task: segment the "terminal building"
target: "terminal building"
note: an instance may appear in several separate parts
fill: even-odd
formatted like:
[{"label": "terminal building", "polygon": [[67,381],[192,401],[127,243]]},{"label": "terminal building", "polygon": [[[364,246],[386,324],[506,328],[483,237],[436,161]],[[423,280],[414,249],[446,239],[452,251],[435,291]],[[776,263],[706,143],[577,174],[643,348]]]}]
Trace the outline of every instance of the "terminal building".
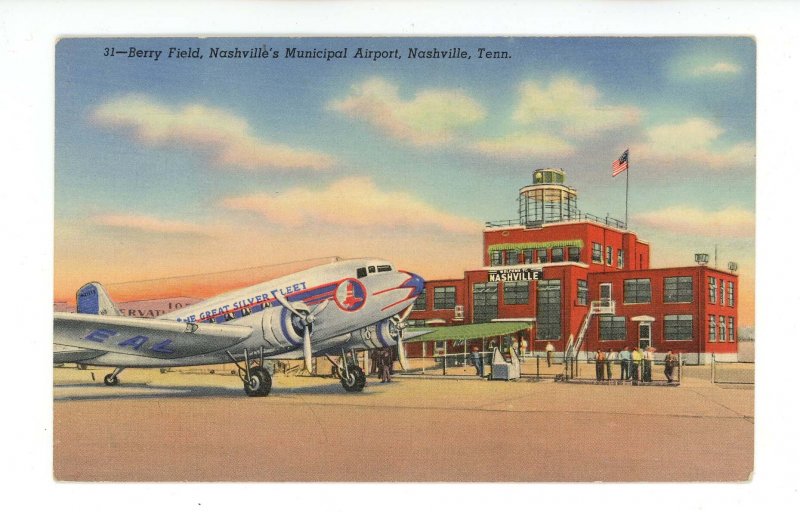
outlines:
[{"label": "terminal building", "polygon": [[[577,191],[565,184],[565,172],[561,169],[540,169],[533,172],[533,183],[519,189],[518,220],[487,222],[483,231],[482,267],[465,271],[463,277],[428,281],[410,316],[411,325],[417,327],[450,326],[504,322],[525,322],[526,328],[491,341],[503,344],[526,341],[529,351],[542,352],[549,341],[560,352],[576,353],[580,358],[599,349],[621,349],[627,346],[655,347],[660,354],[670,350],[685,354],[688,361],[707,362],[713,353],[719,359],[735,360],[738,348],[737,337],[738,279],[733,265],[727,272],[707,266],[707,255],[696,255],[697,265],[667,268],[650,268],[650,245],[619,220],[594,216],[579,210]],[[464,340],[439,339],[434,347],[412,342],[407,344],[408,355],[412,357],[444,351],[455,354],[463,349]]]}]

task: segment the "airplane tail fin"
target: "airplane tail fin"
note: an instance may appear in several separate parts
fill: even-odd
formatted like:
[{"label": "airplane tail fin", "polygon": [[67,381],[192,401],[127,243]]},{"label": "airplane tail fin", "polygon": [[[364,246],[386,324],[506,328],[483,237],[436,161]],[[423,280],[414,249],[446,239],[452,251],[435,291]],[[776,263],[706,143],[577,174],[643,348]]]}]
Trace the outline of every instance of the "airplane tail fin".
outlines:
[{"label": "airplane tail fin", "polygon": [[77,293],[77,312],[80,313],[101,315],[118,316],[123,315],[110,298],[106,290],[101,284],[95,282],[91,282],[82,286]]}]

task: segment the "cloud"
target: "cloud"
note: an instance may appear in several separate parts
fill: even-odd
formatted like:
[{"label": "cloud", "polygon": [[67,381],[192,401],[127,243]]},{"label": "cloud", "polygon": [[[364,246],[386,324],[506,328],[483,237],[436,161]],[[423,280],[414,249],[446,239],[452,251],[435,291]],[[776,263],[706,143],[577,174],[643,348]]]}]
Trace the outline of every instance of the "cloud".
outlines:
[{"label": "cloud", "polygon": [[641,225],[663,231],[686,235],[717,237],[746,238],[753,238],[755,231],[755,216],[753,212],[738,207],[728,207],[721,210],[713,211],[702,210],[695,207],[678,205],[659,210],[639,214],[634,216],[634,220]]},{"label": "cloud", "polygon": [[713,64],[703,64],[695,66],[690,73],[695,76],[720,75],[738,74],[741,70],[741,66],[737,64],[725,61],[720,61]]},{"label": "cloud", "polygon": [[175,107],[159,103],[145,95],[130,94],[107,102],[94,109],[90,117],[97,124],[110,128],[127,130],[143,144],[159,147],[175,146],[210,155],[215,166],[235,168],[247,171],[280,170],[304,170],[323,171],[334,165],[334,159],[326,154],[268,141],[256,136],[246,120],[225,110],[196,103]]},{"label": "cloud", "polygon": [[700,164],[715,169],[721,169],[753,165],[755,161],[755,145],[751,142],[740,142],[724,148],[713,147],[725,130],[711,121],[703,118],[690,118],[680,123],[654,126],[646,130],[647,142],[632,147],[631,152],[637,155],[640,160],[673,164],[680,163]]},{"label": "cloud", "polygon": [[575,149],[568,141],[546,133],[517,133],[502,137],[480,140],[470,149],[474,151],[488,156],[500,158],[525,160],[526,159],[546,157],[566,157],[574,154]]},{"label": "cloud", "polygon": [[128,214],[108,214],[104,215],[95,216],[92,220],[94,224],[103,226],[157,234],[188,234],[197,235],[208,233],[203,226],[183,221],[166,220],[148,216]]},{"label": "cloud", "polygon": [[600,94],[594,86],[582,84],[569,76],[552,79],[549,84],[533,81],[525,81],[519,88],[519,101],[513,115],[514,121],[524,125],[547,126],[550,131],[554,128],[564,136],[586,137],[597,133],[635,125],[639,123],[641,112],[639,108],[627,105],[614,105],[601,102]]},{"label": "cloud", "polygon": [[314,190],[304,187],[290,189],[277,194],[258,193],[244,196],[226,198],[222,202],[223,206],[231,209],[261,214],[271,222],[292,227],[335,228],[348,227],[382,230],[433,228],[449,232],[474,234],[482,229],[482,224],[472,219],[457,216],[440,210],[425,203],[405,192],[381,189],[369,178],[353,177],[337,181],[320,190]]},{"label": "cloud", "polygon": [[349,96],[343,99],[330,102],[328,108],[354,119],[368,123],[382,133],[399,140],[420,147],[430,147],[437,146],[453,141],[461,131],[483,120],[486,114],[483,107],[475,100],[466,94],[456,89],[428,89],[417,92],[413,99],[405,100],[400,97],[398,87],[380,78],[372,78],[362,83],[354,85]]}]

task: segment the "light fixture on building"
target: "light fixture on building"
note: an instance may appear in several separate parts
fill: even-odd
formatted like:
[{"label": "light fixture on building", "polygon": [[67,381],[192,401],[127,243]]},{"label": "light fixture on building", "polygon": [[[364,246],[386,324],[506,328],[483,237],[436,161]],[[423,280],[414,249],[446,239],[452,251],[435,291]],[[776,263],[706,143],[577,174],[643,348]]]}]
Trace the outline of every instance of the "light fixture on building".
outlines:
[{"label": "light fixture on building", "polygon": [[738,269],[738,264],[735,262],[728,262],[728,270],[731,272],[736,272]]},{"label": "light fixture on building", "polygon": [[696,253],[695,256],[695,262],[700,265],[707,265],[709,260],[709,255],[705,253]]}]

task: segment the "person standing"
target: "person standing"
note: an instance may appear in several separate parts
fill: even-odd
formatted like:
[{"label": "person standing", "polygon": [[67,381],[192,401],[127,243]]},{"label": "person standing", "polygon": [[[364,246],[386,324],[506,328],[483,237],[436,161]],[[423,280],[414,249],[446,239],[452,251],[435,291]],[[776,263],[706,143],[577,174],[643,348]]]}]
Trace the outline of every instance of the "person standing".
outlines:
[{"label": "person standing", "polygon": [[597,381],[603,381],[604,379],[605,362],[606,360],[605,354],[602,350],[598,349],[595,353],[596,378]]},{"label": "person standing", "polygon": [[477,374],[478,376],[482,377],[484,376],[483,369],[483,363],[482,356],[478,347],[476,346],[472,348],[471,358],[473,366],[476,368]]},{"label": "person standing", "polygon": [[381,352],[381,383],[387,383],[391,382],[391,366],[393,362],[392,353],[388,347]]},{"label": "person standing", "polygon": [[673,354],[671,350],[668,350],[664,362],[665,366],[664,373],[667,379],[668,383],[673,383],[673,373],[674,369],[677,364],[677,357]]},{"label": "person standing", "polygon": [[528,348],[528,344],[527,340],[523,337],[520,343],[520,358],[523,363],[527,352]]},{"label": "person standing", "polygon": [[606,360],[607,380],[613,380],[612,373],[612,367],[618,359],[619,354],[616,350],[610,349],[606,355]]},{"label": "person standing", "polygon": [[648,347],[643,356],[643,382],[652,382],[652,367],[654,359],[654,354],[656,349],[653,347]]},{"label": "person standing", "polygon": [[545,348],[546,354],[547,366],[551,368],[551,361],[552,355],[555,349],[552,343],[548,341],[548,342]]},{"label": "person standing", "polygon": [[619,354],[620,368],[620,380],[630,380],[630,373],[631,353],[629,347],[626,346]]},{"label": "person standing", "polygon": [[639,381],[639,370],[643,357],[642,353],[641,348],[637,347],[632,351],[631,358],[631,378],[634,385],[638,385]]}]

